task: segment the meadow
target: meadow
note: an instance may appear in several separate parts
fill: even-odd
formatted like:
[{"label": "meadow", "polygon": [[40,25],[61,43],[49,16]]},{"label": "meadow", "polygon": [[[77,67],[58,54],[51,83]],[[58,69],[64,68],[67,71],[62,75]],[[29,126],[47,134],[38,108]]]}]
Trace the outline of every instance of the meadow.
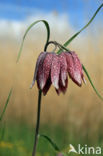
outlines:
[{"label": "meadow", "polygon": [[[12,86],[13,92],[4,117],[2,122],[0,124],[0,156],[30,156],[32,152],[33,143],[34,139],[34,132],[36,118],[37,104],[38,90],[36,84],[32,90],[30,90],[29,87],[32,81],[34,70],[35,65],[38,54],[43,50],[43,44],[45,41],[44,34],[36,39],[31,40],[29,35],[26,40],[24,46],[22,55],[18,64],[16,64],[16,60],[18,51],[20,46],[20,40],[18,41],[11,39],[7,38],[4,40],[0,38],[0,112],[2,112],[3,107],[9,91]],[[67,148],[69,144],[73,144],[75,147],[79,144],[91,146],[101,146],[103,149],[103,103],[97,96],[93,90],[87,78],[86,77],[87,84],[85,85],[83,84],[81,88],[77,87],[69,78],[69,84],[68,89],[65,95],[57,96],[55,90],[52,86],[46,97],[43,97],[42,103],[41,118],[40,133],[46,134],[51,137],[57,143],[59,147],[63,148]],[[94,25],[91,26],[90,29],[83,33],[76,39],[71,43],[69,48],[77,53],[81,61],[87,69],[96,87],[99,91],[102,96],[103,94],[103,32],[102,25],[96,24],[94,29]],[[37,150],[37,156],[55,156],[56,154],[50,144],[44,140],[40,139]],[[66,34],[64,38],[54,34],[53,33],[52,38],[63,44],[71,34],[74,30],[69,30],[70,33]],[[50,45],[49,51],[54,48]]]}]

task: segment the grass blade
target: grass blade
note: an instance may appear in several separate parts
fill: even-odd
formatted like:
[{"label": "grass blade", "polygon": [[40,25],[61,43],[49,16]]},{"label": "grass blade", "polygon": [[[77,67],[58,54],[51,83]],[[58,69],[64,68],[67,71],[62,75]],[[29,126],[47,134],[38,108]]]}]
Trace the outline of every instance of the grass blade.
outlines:
[{"label": "grass blade", "polygon": [[18,62],[21,55],[21,53],[22,51],[25,38],[30,29],[36,24],[40,22],[43,22],[45,24],[47,31],[47,38],[46,43],[48,43],[50,36],[50,28],[48,22],[44,20],[39,20],[34,22],[27,28],[27,29],[23,37],[22,41],[19,52],[17,57],[17,61],[15,62]]},{"label": "grass blade", "polygon": [[85,67],[84,66],[83,64],[82,66],[84,71],[92,87],[99,98],[103,101],[103,98],[99,93],[95,87],[87,71]]},{"label": "grass blade", "polygon": [[6,110],[8,104],[11,96],[12,94],[12,89],[10,89],[6,102],[3,110],[0,116],[0,121],[2,121],[4,114]]},{"label": "grass blade", "polygon": [[0,130],[0,141],[3,140],[5,133],[5,122],[2,127],[2,125],[1,123]]},{"label": "grass blade", "polygon": [[[94,19],[97,14],[103,6],[103,2],[98,9],[96,11],[93,16],[87,24],[80,30],[75,34],[68,40],[64,43],[64,45],[65,47],[69,45],[72,41],[73,40],[85,29],[89,26]],[[61,52],[61,48],[60,51],[59,49],[57,53],[60,53]]]},{"label": "grass blade", "polygon": [[42,134],[39,134],[39,136],[45,138],[52,146],[55,150],[55,151],[59,152],[60,150],[56,144],[51,140],[52,139],[47,136]]}]

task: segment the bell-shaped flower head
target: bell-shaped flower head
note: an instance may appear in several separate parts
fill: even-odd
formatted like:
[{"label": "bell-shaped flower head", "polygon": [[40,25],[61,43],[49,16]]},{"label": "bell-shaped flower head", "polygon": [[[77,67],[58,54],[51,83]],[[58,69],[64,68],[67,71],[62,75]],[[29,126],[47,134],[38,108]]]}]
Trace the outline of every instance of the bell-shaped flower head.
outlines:
[{"label": "bell-shaped flower head", "polygon": [[39,90],[42,90],[44,95],[46,95],[51,85],[52,84],[55,88],[58,95],[61,93],[59,92],[65,93],[67,89],[68,85],[68,73],[69,75],[69,76],[73,81],[74,82],[79,86],[83,85],[82,84],[82,79],[85,83],[85,81],[83,73],[82,65],[78,57],[75,53],[76,52],[63,52],[59,54],[55,54],[54,52],[41,52],[37,60],[36,67],[35,69],[33,81],[31,87],[34,85],[36,79],[37,83]]}]

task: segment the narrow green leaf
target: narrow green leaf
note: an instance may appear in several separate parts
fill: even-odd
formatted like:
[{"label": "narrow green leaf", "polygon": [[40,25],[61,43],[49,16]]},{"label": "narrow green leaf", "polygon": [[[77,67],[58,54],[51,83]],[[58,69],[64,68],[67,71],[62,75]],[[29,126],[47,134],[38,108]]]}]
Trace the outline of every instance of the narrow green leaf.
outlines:
[{"label": "narrow green leaf", "polygon": [[48,22],[44,20],[40,20],[33,22],[27,29],[23,37],[22,41],[19,52],[17,58],[17,62],[18,62],[21,55],[21,53],[22,51],[25,38],[30,29],[36,24],[40,22],[43,22],[45,24],[47,31],[47,38],[46,43],[48,43],[50,36],[50,28]]},{"label": "narrow green leaf", "polygon": [[103,98],[99,93],[95,87],[87,71],[85,67],[84,66],[83,64],[82,66],[84,71],[92,87],[99,98],[103,101]]},{"label": "narrow green leaf", "polygon": [[47,136],[42,134],[39,134],[39,136],[45,138],[52,146],[55,150],[55,151],[59,152],[60,150],[58,146],[51,140],[52,139]]},{"label": "narrow green leaf", "polygon": [[5,123],[2,124],[4,125],[0,124],[0,141],[3,140],[5,134],[5,130],[6,126],[5,128]]},{"label": "narrow green leaf", "polygon": [[[94,19],[97,14],[103,6],[103,2],[94,14],[93,16],[87,24],[80,30],[75,34],[68,40],[64,43],[64,45],[65,47],[69,45],[72,41],[73,40],[86,28],[89,26]],[[61,48],[60,51],[59,49],[57,53],[59,54],[61,52]]]},{"label": "narrow green leaf", "polygon": [[12,89],[10,89],[6,102],[3,110],[0,116],[0,121],[1,121],[3,117],[6,110],[8,104],[11,96],[12,94]]}]

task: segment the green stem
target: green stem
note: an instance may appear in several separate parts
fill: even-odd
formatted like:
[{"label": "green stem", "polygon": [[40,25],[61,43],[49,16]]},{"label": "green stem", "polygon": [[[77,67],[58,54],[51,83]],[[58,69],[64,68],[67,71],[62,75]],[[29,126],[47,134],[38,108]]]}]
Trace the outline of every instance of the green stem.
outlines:
[{"label": "green stem", "polygon": [[32,156],[35,156],[36,152],[36,149],[38,141],[39,125],[40,125],[40,115],[41,103],[42,91],[40,89],[38,97],[38,106],[37,119],[36,127],[35,134],[34,144],[33,149]]},{"label": "green stem", "polygon": [[66,47],[55,41],[51,41],[47,42],[47,44],[45,46],[44,51],[46,51],[49,44],[54,44],[54,45],[59,47],[59,48],[63,50],[63,49],[69,52],[70,50],[66,48]]},{"label": "green stem", "polygon": [[7,108],[7,106],[9,102],[10,98],[12,94],[12,88],[11,88],[8,95],[4,108],[0,116],[0,121],[2,121],[4,114]]}]

